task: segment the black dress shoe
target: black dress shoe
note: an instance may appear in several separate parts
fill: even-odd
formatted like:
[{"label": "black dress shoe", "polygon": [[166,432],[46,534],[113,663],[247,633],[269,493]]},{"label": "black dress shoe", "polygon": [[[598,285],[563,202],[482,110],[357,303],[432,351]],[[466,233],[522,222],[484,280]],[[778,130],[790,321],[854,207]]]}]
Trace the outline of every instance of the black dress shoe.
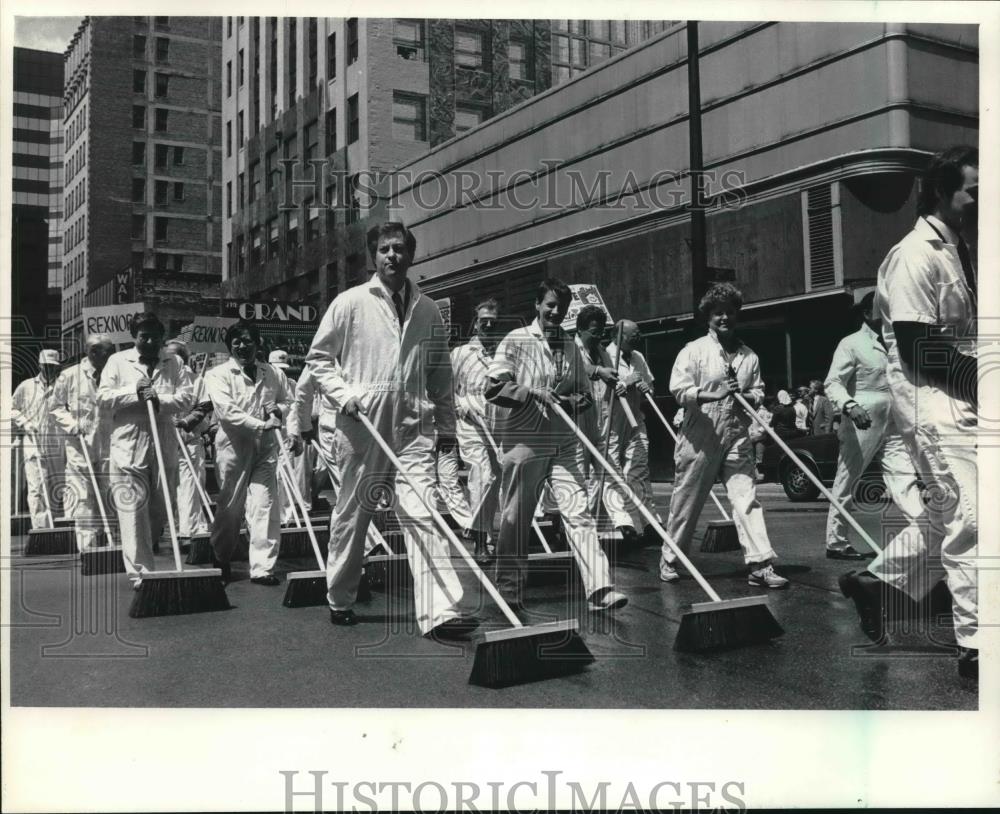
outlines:
[{"label": "black dress shoe", "polygon": [[439,624],[426,634],[427,638],[443,640],[458,640],[465,639],[480,626],[479,620],[474,617],[456,617]]},{"label": "black dress shoe", "polygon": [[828,548],[826,551],[826,558],[834,560],[844,560],[857,561],[866,559],[867,555],[858,551],[851,546],[847,546],[846,548],[837,550]]},{"label": "black dress shoe", "polygon": [[353,611],[349,609],[343,611],[330,609],[330,618],[331,624],[339,626],[353,626],[357,624],[357,618]]},{"label": "black dress shoe", "polygon": [[979,653],[978,649],[960,647],[960,651],[958,659],[958,672],[960,677],[973,679],[977,681],[979,677],[978,662],[978,657]]},{"label": "black dress shoe", "polygon": [[867,572],[860,573],[850,572],[839,578],[838,582],[844,596],[853,600],[859,617],[861,629],[870,640],[877,643],[884,643],[886,639],[886,618],[883,600],[883,592],[886,586],[883,582]]},{"label": "black dress shoe", "polygon": [[275,586],[280,584],[280,580],[275,575],[266,575],[264,576],[251,578],[251,583],[260,585],[271,586]]}]

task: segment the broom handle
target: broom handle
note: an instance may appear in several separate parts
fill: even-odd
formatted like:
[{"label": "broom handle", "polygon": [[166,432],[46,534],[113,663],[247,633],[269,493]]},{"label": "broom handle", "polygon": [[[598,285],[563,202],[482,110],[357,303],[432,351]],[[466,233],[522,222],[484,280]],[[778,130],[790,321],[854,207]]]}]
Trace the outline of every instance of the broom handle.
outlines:
[{"label": "broom handle", "polygon": [[35,447],[38,463],[42,493],[46,509],[46,513],[49,519],[50,527],[55,527],[54,517],[52,511],[47,482],[47,475],[45,467],[43,464],[43,456],[41,452],[41,448],[35,435],[31,435],[32,442]]},{"label": "broom handle", "polygon": [[[667,420],[656,404],[650,393],[646,393],[645,395],[648,402],[659,419],[676,444],[679,443],[678,435]],[[732,520],[723,507],[720,501],[712,489],[710,495],[718,510],[726,522],[731,522]]]},{"label": "broom handle", "polygon": [[[610,399],[604,443],[603,458],[607,459],[610,449],[611,432],[615,406],[619,401],[615,396],[612,384],[607,386],[612,389],[612,394]],[[619,324],[616,340],[616,349],[613,370],[617,377],[621,354],[621,346],[624,324]],[[597,509],[602,505],[605,485],[605,473],[602,468],[599,483]]]},{"label": "broom handle", "polygon": [[[501,452],[499,446],[483,421],[477,415],[474,420],[483,432],[499,461],[501,457]],[[545,537],[533,514],[531,522],[532,529],[536,535],[546,554],[553,554],[552,550]]]},{"label": "broom handle", "polygon": [[799,468],[828,500],[837,511],[862,538],[871,549],[880,555],[883,551],[853,517],[834,497],[831,493],[814,474],[762,418],[756,412],[739,392],[733,392],[733,396],[746,411],[750,417],[760,425],[779,446],[782,450]]},{"label": "broom handle", "polygon": [[20,514],[21,503],[20,490],[21,474],[20,455],[21,444],[19,443],[13,447],[14,455],[14,509],[12,514]]},{"label": "broom handle", "polygon": [[156,418],[152,401],[147,400],[146,403],[159,471],[160,481],[175,562],[175,570],[183,571],[178,540],[170,498],[169,488],[160,438],[158,432]]},{"label": "broom handle", "polygon": [[432,503],[411,479],[403,467],[402,463],[375,428],[365,414],[359,411],[356,417],[365,427],[393,465],[409,484],[434,519],[440,530],[452,544],[513,627],[520,628],[525,627],[504,599],[462,544]]},{"label": "broom handle", "polygon": [[712,600],[717,602],[722,601],[720,597],[694,566],[681,549],[669,535],[653,514],[637,496],[618,472],[599,452],[593,444],[572,420],[560,405],[554,404],[553,409],[569,426],[598,462],[612,477],[623,491],[626,496],[638,509],[645,519],[672,549],[682,563]]},{"label": "broom handle", "polygon": [[298,510],[289,485],[289,478],[283,466],[279,466],[278,471],[279,479],[284,490],[286,498],[289,504],[296,528],[302,529],[302,523],[300,519]]},{"label": "broom handle", "polygon": [[191,473],[200,500],[205,513],[210,523],[214,523],[214,516],[210,507],[210,502],[207,493],[205,492],[186,446],[179,429],[175,427],[175,434],[186,465]]},{"label": "broom handle", "polygon": [[[328,458],[317,441],[313,440],[311,443],[317,454],[327,470],[333,485],[339,494],[341,488],[332,463]],[[374,545],[381,545],[387,552],[392,553],[392,549],[389,547],[381,533],[374,525],[370,523],[366,535]]]},{"label": "broom handle", "polygon": [[84,437],[79,437],[80,444],[94,491],[106,536],[108,541],[108,545],[113,545],[113,539],[110,525],[90,455]]},{"label": "broom handle", "polygon": [[292,469],[289,459],[279,434],[278,441],[279,460],[278,465],[279,471],[283,471],[287,481],[290,485],[294,498],[298,501],[319,570],[325,570],[326,566],[323,560],[321,552],[304,500],[299,491],[297,485],[290,476]]}]

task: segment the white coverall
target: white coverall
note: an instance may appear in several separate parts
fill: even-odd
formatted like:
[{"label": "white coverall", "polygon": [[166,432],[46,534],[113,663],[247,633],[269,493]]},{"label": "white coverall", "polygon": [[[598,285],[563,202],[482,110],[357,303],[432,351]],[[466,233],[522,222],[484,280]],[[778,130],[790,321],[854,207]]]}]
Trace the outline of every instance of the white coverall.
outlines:
[{"label": "white coverall", "polygon": [[[574,340],[579,350],[590,385],[593,404],[591,408],[579,414],[577,421],[579,427],[598,450],[603,451],[607,420],[607,410],[610,391],[602,380],[594,374],[598,366],[613,368],[613,363],[605,348],[598,345],[596,362],[592,357],[578,334]],[[577,463],[587,485],[589,511],[596,520],[600,522],[599,502],[602,498],[599,494],[603,476],[605,487],[603,498],[609,517],[614,518],[614,513],[608,503],[618,497],[610,498],[610,479],[582,442],[577,442]],[[543,499],[543,504],[548,504],[549,500]]]},{"label": "white coverall", "polygon": [[[469,467],[468,484],[471,530],[492,533],[499,500],[501,466],[483,427],[484,423],[495,442],[493,406],[486,401],[484,393],[488,382],[488,370],[491,359],[479,338],[474,336],[469,342],[452,349],[451,360],[454,377],[456,420],[456,435],[461,458]],[[438,469],[440,478],[442,461],[439,457]]]},{"label": "white coverall", "polygon": [[[309,467],[311,466],[311,449],[307,447],[299,456],[288,455],[291,463],[290,481],[295,484],[308,510],[311,510],[312,492]],[[303,524],[300,505],[286,484],[284,478],[279,476],[278,487],[279,518],[282,526],[296,525],[296,516],[299,524]],[[288,378],[283,369],[275,366],[275,371],[284,381],[284,386],[291,402],[293,402],[298,382]],[[291,406],[280,434],[283,442],[292,432],[292,426],[299,426],[293,417]]]},{"label": "white coverall", "polygon": [[537,319],[528,326],[512,331],[500,342],[489,368],[490,384],[485,395],[496,407],[496,425],[503,452],[501,526],[496,546],[495,583],[504,594],[517,601],[522,597],[525,584],[530,522],[546,482],[560,511],[587,596],[613,587],[609,563],[600,546],[595,520],[589,511],[586,484],[578,464],[577,451],[578,440],[572,428],[531,396],[531,390],[550,386],[558,395],[580,402],[591,395],[590,382],[582,354],[573,340],[561,333],[561,354],[555,355]]},{"label": "white coverall", "polygon": [[[875,456],[881,452],[881,469],[887,489],[895,505],[913,523],[924,514],[924,507],[911,458],[891,414],[891,396],[886,376],[887,352],[878,335],[866,323],[860,329],[842,339],[836,348],[825,384],[825,390],[835,410],[842,412],[845,404],[852,400],[865,409],[872,421],[868,429],[858,429],[847,414],[841,419],[839,431],[839,460],[831,493],[846,510],[852,509],[854,487]],[[840,513],[831,506],[828,515],[826,531],[826,548],[831,551],[843,551],[849,546],[846,525]]]},{"label": "white coverall", "polygon": [[[110,511],[107,462],[109,435],[108,417],[99,410],[97,399],[98,381],[92,364],[86,357],[78,364],[62,372],[55,383],[53,398],[53,415],[64,434],[65,443],[67,492],[71,505],[66,505],[67,515],[74,518],[77,544],[81,552],[96,545],[97,530],[104,529],[90,474],[81,446],[85,444],[93,466],[105,512]],[[108,540],[106,544],[116,544],[118,540]]]},{"label": "white coverall", "polygon": [[892,414],[920,477],[934,498],[927,503],[925,533],[914,524],[900,533],[869,568],[870,572],[918,601],[927,594],[940,576],[932,571],[939,555],[953,599],[953,614],[956,641],[962,646],[975,649],[978,624],[977,572],[978,536],[977,416],[974,408],[918,378],[915,382],[903,368],[892,322],[911,322],[942,326],[953,331],[957,348],[968,355],[976,355],[976,304],[965,280],[957,248],[957,238],[944,223],[934,218],[934,225],[949,242],[943,241],[927,218],[920,218],[911,232],[890,250],[878,273],[876,305],[883,322],[883,334],[888,350],[887,378],[892,396]]},{"label": "white coverall", "polygon": [[276,493],[277,489],[278,444],[282,442],[279,430],[263,430],[264,425],[272,410],[277,409],[283,417],[289,413],[291,398],[286,388],[287,378],[269,363],[257,361],[253,380],[246,374],[238,361],[231,359],[205,374],[205,387],[211,399],[218,424],[216,439],[216,468],[220,490],[210,539],[218,562],[228,563],[239,538],[241,525],[245,516],[250,539],[249,557],[251,579],[272,575],[278,557],[280,542],[280,508]]},{"label": "white coverall", "polygon": [[[177,493],[178,536],[182,538],[208,533],[208,521],[203,509],[203,504],[196,486],[196,481],[204,488],[206,481],[205,461],[206,457],[201,435],[207,431],[211,423],[210,419],[206,416],[190,431],[178,430],[195,470],[193,474],[185,460],[180,460]],[[195,407],[210,400],[205,387],[203,375],[192,380],[193,402]]]},{"label": "white coverall", "polygon": [[137,383],[144,378],[150,379],[159,401],[156,426],[163,454],[168,484],[176,484],[178,450],[174,438],[173,415],[189,411],[193,402],[190,375],[178,357],[162,352],[150,376],[137,350],[133,348],[112,354],[102,372],[98,393],[100,408],[110,414],[111,426],[110,449],[111,501],[117,512],[126,572],[137,583],[144,572],[155,570],[152,543],[158,540],[167,521],[166,510],[146,403],[137,396]]},{"label": "white coverall", "polygon": [[414,585],[415,618],[422,634],[459,615],[463,589],[452,564],[447,541],[436,531],[433,519],[409,481],[414,481],[427,501],[435,501],[435,434],[454,436],[452,377],[445,329],[438,307],[410,280],[402,327],[389,291],[375,274],[368,280],[336,296],[320,324],[306,361],[322,390],[339,406],[356,397],[373,425],[401,461],[409,478],[398,475],[374,439],[358,420],[338,412],[334,445],[342,482],[332,519],[327,568],[328,600],[331,610],[348,610],[355,602],[362,571],[366,533],[378,504],[377,495],[384,487],[395,488],[394,507],[401,524]]},{"label": "white coverall", "polygon": [[[649,463],[649,442],[642,408],[645,398],[639,391],[636,385],[640,380],[652,387],[654,378],[643,355],[638,350],[633,350],[627,360],[623,352],[619,358],[618,378],[628,388],[624,397],[638,425],[633,429],[619,403],[614,410],[614,420],[610,430],[609,454],[612,463],[619,467],[631,489],[653,513],[658,521],[662,521],[654,506]],[[647,523],[638,510],[621,492],[614,483],[608,487],[605,501],[615,527],[626,526],[642,529]],[[613,341],[608,348],[608,355],[613,360],[618,353],[617,346]]]},{"label": "white coverall", "polygon": [[[22,456],[32,528],[50,528],[55,519],[62,516],[63,475],[65,464],[64,446],[66,439],[53,414],[55,380],[47,385],[40,374],[19,384],[12,395],[11,416],[14,426],[25,433],[21,441]],[[52,521],[50,521],[43,493],[42,477],[45,484],[51,504]]]},{"label": "white coverall", "polygon": [[[666,529],[674,541],[687,553],[701,512],[717,477],[725,484],[746,564],[765,562],[776,557],[769,540],[763,518],[763,510],[756,496],[754,455],[749,436],[750,415],[732,397],[699,405],[697,397],[699,389],[726,382],[728,363],[724,351],[715,334],[710,331],[706,336],[689,343],[679,353],[671,373],[670,390],[685,411],[684,420],[675,451],[675,479]],[[731,363],[744,398],[753,406],[764,398],[758,356],[741,342]],[[672,564],[677,558],[665,541],[662,548],[663,559]]]}]

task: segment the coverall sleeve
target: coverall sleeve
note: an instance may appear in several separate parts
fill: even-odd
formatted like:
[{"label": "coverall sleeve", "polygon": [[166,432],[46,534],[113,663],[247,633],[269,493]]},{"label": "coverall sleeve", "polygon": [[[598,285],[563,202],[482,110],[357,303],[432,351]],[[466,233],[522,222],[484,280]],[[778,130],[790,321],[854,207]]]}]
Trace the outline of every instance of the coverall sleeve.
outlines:
[{"label": "coverall sleeve", "polygon": [[101,380],[98,390],[98,402],[113,416],[123,409],[129,407],[133,407],[140,402],[135,385],[126,381],[122,374],[120,361],[113,356],[107,363],[102,373]]},{"label": "coverall sleeve", "polygon": [[52,416],[57,426],[64,432],[71,435],[77,433],[78,423],[69,404],[71,393],[71,385],[70,376],[73,371],[64,371],[58,377],[53,389],[53,403]]},{"label": "coverall sleeve", "polygon": [[841,340],[833,355],[830,368],[824,384],[827,396],[834,410],[838,412],[842,411],[846,403],[852,399],[849,389],[854,378],[856,364],[854,356],[851,352],[849,343],[845,340]]},{"label": "coverall sleeve", "polygon": [[15,390],[12,397],[11,418],[16,427],[27,432],[34,432],[35,430],[28,417],[26,411],[26,383],[21,383]]},{"label": "coverall sleeve", "polygon": [[671,392],[682,407],[696,407],[698,403],[697,399],[699,386],[694,377],[694,361],[691,357],[689,346],[685,346],[678,355],[672,369],[669,386]]},{"label": "coverall sleeve", "polygon": [[455,417],[453,397],[453,373],[449,349],[444,338],[444,324],[436,305],[431,318],[431,336],[442,338],[429,343],[427,354],[427,393],[434,405],[434,417],[435,427],[439,435],[450,437],[455,436]]},{"label": "coverall sleeve", "polygon": [[520,353],[520,348],[517,337],[509,334],[498,346],[488,370],[488,383],[484,394],[488,401],[502,407],[520,407],[528,403],[532,397],[531,388],[517,384],[515,379]]},{"label": "coverall sleeve", "polygon": [[465,378],[467,374],[465,367],[465,361],[466,357],[461,346],[454,349],[451,353],[451,360],[453,372],[454,406],[457,413],[466,414],[471,411],[470,396],[468,395]]},{"label": "coverall sleeve", "polygon": [[229,382],[229,377],[224,375],[224,370],[220,368],[219,375],[213,375],[214,371],[205,377],[206,388],[210,396],[217,419],[225,428],[233,427],[258,436],[262,434],[265,421],[251,415],[236,404]]},{"label": "coverall sleeve", "polygon": [[315,388],[313,377],[308,368],[306,368],[296,385],[293,402],[288,421],[288,434],[293,435],[300,435],[312,429],[312,407],[314,402]]},{"label": "coverall sleeve", "polygon": [[349,327],[351,306],[341,296],[334,299],[320,324],[306,359],[307,364],[311,367],[313,377],[328,397],[340,408],[354,395],[344,377],[340,363],[340,358]]},{"label": "coverall sleeve", "polygon": [[762,403],[764,396],[764,383],[761,376],[759,358],[756,353],[752,353],[750,361],[750,374],[751,382],[749,388],[745,390],[743,394],[745,399],[754,407],[758,406]]}]

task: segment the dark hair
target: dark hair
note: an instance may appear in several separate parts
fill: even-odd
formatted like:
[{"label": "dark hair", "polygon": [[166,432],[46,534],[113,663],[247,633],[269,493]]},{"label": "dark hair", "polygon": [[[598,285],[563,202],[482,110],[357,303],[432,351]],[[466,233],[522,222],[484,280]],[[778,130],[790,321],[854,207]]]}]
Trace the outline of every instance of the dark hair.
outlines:
[{"label": "dark hair", "polygon": [[163,337],[166,332],[165,326],[156,314],[152,312],[142,312],[134,315],[130,324],[130,333],[133,338],[137,337],[139,331],[143,328],[151,327],[158,331]]},{"label": "dark hair", "polygon": [[577,317],[576,325],[578,330],[585,329],[592,322],[597,322],[603,329],[607,324],[607,315],[602,307],[592,304],[588,304],[581,309]]},{"label": "dark hair", "polygon": [[957,145],[946,149],[934,155],[931,159],[921,178],[917,206],[918,214],[923,215],[932,214],[940,198],[949,198],[963,186],[962,168],[966,166],[978,167],[978,149],[965,145]]},{"label": "dark hair", "polygon": [[261,345],[261,339],[258,328],[251,322],[241,319],[228,327],[225,334],[225,342],[227,349],[231,350],[231,344],[233,339],[237,334],[245,332],[249,333],[252,341],[257,345]]},{"label": "dark hair", "polygon": [[402,222],[394,221],[386,221],[369,229],[367,233],[367,245],[369,253],[374,262],[379,241],[384,236],[390,234],[402,234],[411,262],[414,258],[417,244],[415,236]]},{"label": "dark hair", "polygon": [[858,313],[862,314],[874,311],[874,301],[876,293],[874,290],[866,294],[857,304]]},{"label": "dark hair", "polygon": [[815,387],[818,393],[822,395],[825,394],[825,387],[823,381],[816,379],[812,379],[809,383],[810,388]]},{"label": "dark hair", "polygon": [[473,317],[478,319],[478,314],[480,310],[485,308],[499,313],[500,307],[499,301],[495,297],[491,297],[475,305]]},{"label": "dark hair", "polygon": [[541,303],[549,292],[555,292],[560,301],[568,303],[572,298],[572,293],[567,284],[555,277],[548,277],[540,284],[536,298],[536,303]]},{"label": "dark hair", "polygon": [[713,310],[722,305],[727,305],[738,311],[742,309],[743,297],[739,289],[729,283],[719,283],[711,286],[701,299],[698,306],[698,311],[706,320]]}]

